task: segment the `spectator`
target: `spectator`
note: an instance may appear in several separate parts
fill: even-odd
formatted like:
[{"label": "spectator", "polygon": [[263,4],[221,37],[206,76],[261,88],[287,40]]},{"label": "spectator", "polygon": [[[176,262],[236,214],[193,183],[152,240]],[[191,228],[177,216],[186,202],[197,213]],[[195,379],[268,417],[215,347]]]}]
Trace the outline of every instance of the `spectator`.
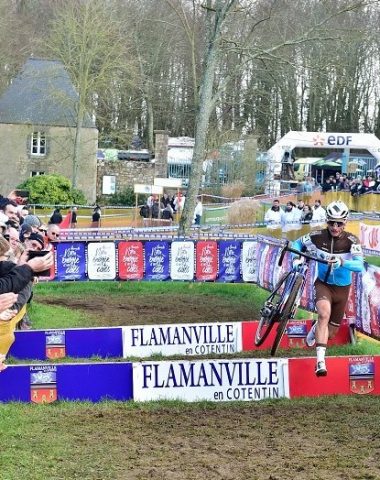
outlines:
[{"label": "spectator", "polygon": [[99,228],[100,226],[101,214],[101,210],[99,206],[96,206],[93,211],[92,217],[92,221],[91,228]]},{"label": "spectator", "polygon": [[373,176],[368,175],[367,176],[363,181],[361,192],[362,193],[367,193],[373,191],[375,188],[375,182],[372,177]]},{"label": "spectator", "polygon": [[300,215],[298,215],[297,207],[296,206],[293,202],[290,201],[286,203],[285,212],[283,213],[282,222],[282,230],[283,232],[287,232],[298,228],[299,227],[300,219]]},{"label": "spectator", "polygon": [[170,204],[170,203],[163,209],[162,214],[162,219],[167,220],[169,220],[173,221],[173,210]]},{"label": "spectator", "polygon": [[47,230],[47,232],[45,238],[45,249],[47,250],[51,250],[54,248],[53,247],[52,243],[59,242],[60,236],[60,228],[58,225],[54,224],[49,224]]},{"label": "spectator", "polygon": [[20,230],[19,238],[22,244],[23,242],[24,244],[25,239],[29,237],[33,231],[32,227],[30,225],[23,223]]},{"label": "spectator", "polygon": [[304,205],[301,218],[301,223],[304,224],[310,224],[311,220],[312,222],[313,215],[313,211],[310,205],[306,204],[308,205]]},{"label": "spectator", "polygon": [[5,201],[2,201],[0,209],[4,215],[8,218],[8,221],[11,221],[13,225],[17,228],[19,227],[20,221],[18,214],[17,203],[11,200],[7,199],[2,199]]},{"label": "spectator", "polygon": [[321,206],[321,202],[318,198],[314,203],[313,211],[312,222],[311,221],[313,227],[319,227],[324,225],[326,221],[326,213],[325,209]]},{"label": "spectator", "polygon": [[272,203],[272,207],[266,212],[264,217],[264,221],[267,225],[268,230],[269,229],[275,229],[280,227],[283,221],[283,212],[280,207],[280,204],[278,199],[274,199]]},{"label": "spectator", "polygon": [[77,207],[73,206],[75,207],[72,207],[71,214],[70,228],[76,228],[77,226]]},{"label": "spectator", "polygon": [[281,174],[281,178],[284,180],[295,180],[294,165],[295,158],[289,151],[285,151],[281,162],[282,164]]},{"label": "spectator", "polygon": [[330,178],[327,178],[323,184],[322,187],[322,192],[325,193],[329,191],[331,191],[332,185]]},{"label": "spectator", "polygon": [[139,213],[141,217],[145,218],[149,218],[150,213],[150,209],[149,209],[148,205],[144,205],[140,208],[140,212]]},{"label": "spectator", "polygon": [[164,193],[162,198],[161,201],[162,204],[164,209],[170,204],[170,199],[167,193]]},{"label": "spectator", "polygon": [[294,204],[294,212],[295,220],[299,222],[301,221],[301,218],[303,213],[303,209],[305,204],[303,200],[298,200],[297,205],[296,207]]},{"label": "spectator", "polygon": [[63,218],[61,212],[60,213],[60,208],[56,208],[50,218],[49,223],[50,224],[55,224],[60,225],[58,224],[62,223]]},{"label": "spectator", "polygon": [[27,251],[42,251],[45,245],[44,239],[41,234],[36,233],[32,232],[29,237],[25,239],[24,244]]},{"label": "spectator", "polygon": [[159,218],[160,210],[159,200],[157,197],[154,201],[151,211],[152,213],[152,218],[156,218],[155,219]]},{"label": "spectator", "polygon": [[26,225],[30,226],[33,232],[37,233],[41,223],[40,219],[37,216],[30,214],[24,218],[23,226]]},{"label": "spectator", "polygon": [[196,226],[201,224],[201,220],[203,213],[202,197],[197,197],[197,203],[194,212],[194,218],[193,220]]}]

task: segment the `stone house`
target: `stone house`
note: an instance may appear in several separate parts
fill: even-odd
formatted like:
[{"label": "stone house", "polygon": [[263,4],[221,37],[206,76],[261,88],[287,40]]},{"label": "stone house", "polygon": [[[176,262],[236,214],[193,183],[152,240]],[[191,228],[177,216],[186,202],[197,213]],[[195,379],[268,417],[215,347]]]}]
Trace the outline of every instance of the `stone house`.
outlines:
[{"label": "stone house", "polygon": [[[34,175],[49,174],[62,174],[71,180],[73,176],[73,158],[76,121],[76,109],[78,95],[62,62],[30,58],[25,63],[20,74],[16,77],[0,98],[0,143],[2,147],[0,155],[0,193],[5,195],[23,181]],[[96,198],[97,161],[96,154],[98,143],[98,132],[92,118],[86,114],[83,124],[80,157],[77,174],[77,188],[83,191],[89,203],[94,203]]]}]

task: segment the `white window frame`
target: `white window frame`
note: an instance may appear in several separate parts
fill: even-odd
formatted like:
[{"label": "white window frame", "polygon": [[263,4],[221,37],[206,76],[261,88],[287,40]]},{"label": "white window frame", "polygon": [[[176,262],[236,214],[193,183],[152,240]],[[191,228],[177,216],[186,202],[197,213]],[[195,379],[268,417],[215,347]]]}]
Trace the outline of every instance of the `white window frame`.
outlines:
[{"label": "white window frame", "polygon": [[43,171],[33,171],[30,173],[30,177],[38,176],[43,175],[45,175],[45,172]]},{"label": "white window frame", "polygon": [[37,131],[32,133],[31,137],[30,152],[31,156],[36,157],[41,157],[46,156],[46,136],[45,132]]}]

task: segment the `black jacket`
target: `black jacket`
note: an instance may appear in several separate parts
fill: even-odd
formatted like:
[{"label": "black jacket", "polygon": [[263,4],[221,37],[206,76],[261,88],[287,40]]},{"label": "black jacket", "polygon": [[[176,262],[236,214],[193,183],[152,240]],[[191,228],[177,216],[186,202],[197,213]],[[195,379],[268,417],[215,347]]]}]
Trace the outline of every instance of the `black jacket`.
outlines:
[{"label": "black jacket", "polygon": [[17,294],[27,286],[29,282],[33,280],[34,274],[33,270],[26,264],[19,266],[16,265],[12,262],[4,261],[0,263],[0,294],[12,292]]}]

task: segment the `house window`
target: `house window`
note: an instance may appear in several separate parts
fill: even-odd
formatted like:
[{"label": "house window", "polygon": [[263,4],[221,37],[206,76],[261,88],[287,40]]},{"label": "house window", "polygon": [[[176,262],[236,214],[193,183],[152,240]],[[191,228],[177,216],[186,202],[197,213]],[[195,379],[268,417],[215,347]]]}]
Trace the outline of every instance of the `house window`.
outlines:
[{"label": "house window", "polygon": [[44,132],[34,132],[31,136],[31,155],[34,156],[45,156],[46,154],[46,137]]},{"label": "house window", "polygon": [[42,175],[46,174],[45,173],[44,171],[32,171],[30,176],[32,177]]}]

